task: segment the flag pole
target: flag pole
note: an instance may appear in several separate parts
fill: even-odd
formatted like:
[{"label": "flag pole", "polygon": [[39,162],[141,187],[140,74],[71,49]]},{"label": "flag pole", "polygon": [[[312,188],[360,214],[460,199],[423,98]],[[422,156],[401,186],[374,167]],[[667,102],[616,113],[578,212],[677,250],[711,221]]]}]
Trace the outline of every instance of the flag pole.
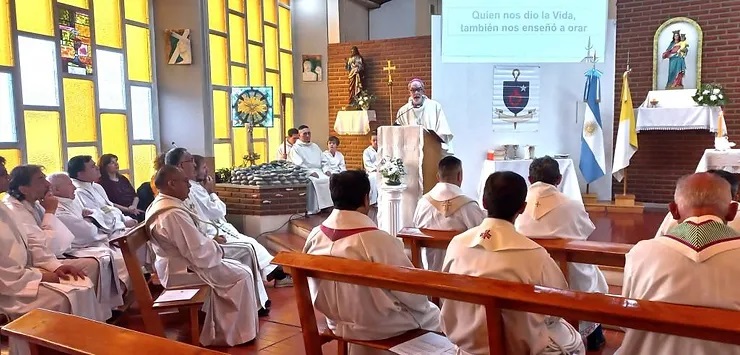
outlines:
[{"label": "flag pole", "polygon": [[[627,177],[627,168],[629,167],[625,167],[623,173],[623,195],[626,196],[627,194],[627,188],[628,184]],[[628,77],[631,71],[630,62],[630,53],[629,49],[627,54],[626,69],[626,76]],[[621,105],[620,108],[621,110]],[[629,108],[632,109],[634,108]]]}]

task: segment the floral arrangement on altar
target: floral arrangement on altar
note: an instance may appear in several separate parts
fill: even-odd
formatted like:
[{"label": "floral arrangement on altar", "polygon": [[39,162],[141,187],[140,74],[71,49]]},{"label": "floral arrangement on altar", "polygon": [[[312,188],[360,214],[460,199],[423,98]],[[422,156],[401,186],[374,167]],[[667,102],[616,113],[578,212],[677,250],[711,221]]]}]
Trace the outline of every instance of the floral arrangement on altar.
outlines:
[{"label": "floral arrangement on altar", "polygon": [[371,104],[376,100],[376,95],[370,94],[367,90],[363,90],[355,95],[352,101],[351,106],[356,109],[361,110],[368,110]]},{"label": "floral arrangement on altar", "polygon": [[701,88],[697,89],[696,92],[692,98],[698,105],[705,106],[725,106],[727,102],[723,86],[720,84],[714,83],[709,84],[702,84]]},{"label": "floral arrangement on altar", "polygon": [[378,170],[382,177],[386,178],[386,185],[393,186],[401,185],[401,177],[406,174],[403,162],[400,158],[393,158],[389,156],[384,156],[379,164]]}]

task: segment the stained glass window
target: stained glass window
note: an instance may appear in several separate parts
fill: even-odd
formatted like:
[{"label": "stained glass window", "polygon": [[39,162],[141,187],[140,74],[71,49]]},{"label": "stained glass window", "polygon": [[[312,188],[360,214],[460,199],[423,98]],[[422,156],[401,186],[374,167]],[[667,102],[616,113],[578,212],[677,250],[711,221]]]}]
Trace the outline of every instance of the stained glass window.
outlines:
[{"label": "stained glass window", "polygon": [[229,42],[231,61],[246,64],[246,48],[245,25],[244,18],[230,13],[229,18]]},{"label": "stained glass window", "polygon": [[214,164],[216,169],[227,168],[233,167],[232,159],[231,146],[229,143],[218,143],[214,145],[214,155],[215,159]]},{"label": "stained glass window", "polygon": [[131,20],[142,23],[149,24],[149,15],[148,11],[149,5],[149,0],[124,0],[125,18]]},{"label": "stained glass window", "polygon": [[134,186],[138,186],[144,182],[151,181],[151,178],[154,173],[153,163],[156,158],[156,147],[153,145],[134,145],[132,148],[133,162]]},{"label": "stained glass window", "polygon": [[24,117],[25,127],[27,161],[35,164],[42,165],[46,167],[47,172],[53,172],[62,171],[64,166],[62,159],[62,146],[60,124],[60,116],[58,112],[54,111],[25,111]]},{"label": "stained glass window", "polygon": [[247,69],[243,67],[235,66],[231,66],[231,82],[232,86],[247,86]]},{"label": "stained glass window", "polygon": [[284,7],[279,7],[279,30],[280,44],[280,48],[289,50],[292,49],[291,18],[291,14],[290,10]]},{"label": "stained glass window", "polygon": [[86,9],[88,8],[88,0],[57,0],[58,3],[62,3],[81,8]]},{"label": "stained glass window", "polygon": [[80,146],[78,147],[69,147],[67,150],[67,154],[68,158],[80,155],[87,155],[91,156],[94,160],[98,160],[99,156],[97,147],[93,146]]},{"label": "stained glass window", "polygon": [[5,166],[8,171],[10,171],[15,167],[21,164],[22,160],[21,151],[17,149],[0,149],[0,155],[6,159],[6,163]]},{"label": "stained glass window", "polygon": [[94,0],[95,39],[96,44],[116,48],[122,48],[121,23],[120,0]]},{"label": "stained glass window", "polygon": [[249,64],[249,84],[253,86],[261,86],[265,84],[264,73],[265,68],[264,66],[263,53],[264,51],[262,47],[254,44],[248,44]]},{"label": "stained glass window", "polygon": [[8,73],[0,73],[0,142],[17,142],[15,120],[15,109],[13,97],[12,76]]},{"label": "stained glass window", "polygon": [[152,107],[151,87],[131,86],[132,117],[133,139],[136,140],[153,140]]},{"label": "stained glass window", "polygon": [[224,0],[207,0],[208,6],[208,19],[209,29],[221,32],[226,32],[225,5]]},{"label": "stained glass window", "polygon": [[270,69],[279,70],[278,47],[278,40],[277,29],[273,27],[269,26],[265,26],[265,40],[264,44],[265,48],[265,57],[266,67]]},{"label": "stained glass window", "polygon": [[11,36],[10,11],[8,0],[1,0],[0,3],[0,65],[9,66],[13,65],[13,54]]},{"label": "stained glass window", "polygon": [[228,73],[228,56],[227,58],[228,48],[227,39],[219,35],[209,34],[210,53],[211,75],[212,84],[216,85],[229,86]]},{"label": "stained glass window", "polygon": [[93,82],[89,80],[64,78],[63,80],[66,132],[66,138],[68,142],[93,142],[97,140],[97,121],[95,111],[95,97],[94,93]]},{"label": "stained glass window", "polygon": [[127,125],[127,119],[125,115],[121,114],[101,114],[100,118],[102,146],[102,151],[104,154],[109,153],[117,155],[120,169],[129,169],[129,145]]},{"label": "stained glass window", "polygon": [[214,138],[219,139],[228,139],[231,123],[229,115],[230,111],[229,93],[221,90],[213,90],[213,100]]},{"label": "stained glass window", "polygon": [[[262,43],[262,0],[247,0],[247,13],[248,35],[249,40],[258,42]],[[274,1],[272,0],[265,0],[268,1]]]},{"label": "stained glass window", "polygon": [[128,78],[131,80],[146,82],[151,82],[151,62],[150,58],[151,52],[149,41],[149,29],[132,25],[126,25],[126,47],[128,70]]},{"label": "stained glass window", "polygon": [[17,30],[49,36],[53,36],[55,32],[51,0],[16,0],[15,2],[17,25]]},{"label": "stained glass window", "polygon": [[27,105],[46,106],[59,106],[58,91],[57,60],[56,51],[56,44],[52,41],[20,36],[18,39],[23,104]]},{"label": "stained glass window", "polygon": [[124,110],[126,106],[124,68],[124,61],[123,54],[100,49],[96,51],[97,61],[98,88],[99,98],[99,105],[101,109],[115,109]]},{"label": "stained glass window", "polygon": [[244,0],[228,0],[229,9],[236,11],[240,13],[244,13]]}]

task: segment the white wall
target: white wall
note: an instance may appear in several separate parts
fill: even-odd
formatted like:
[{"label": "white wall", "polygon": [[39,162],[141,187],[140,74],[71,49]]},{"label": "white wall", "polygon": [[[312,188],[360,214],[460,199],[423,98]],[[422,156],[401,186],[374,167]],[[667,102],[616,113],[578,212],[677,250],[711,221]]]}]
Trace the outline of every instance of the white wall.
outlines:
[{"label": "white wall", "polygon": [[379,8],[370,10],[369,14],[370,28],[370,40],[410,37],[417,36],[416,31],[416,20],[417,1],[422,2],[426,2],[426,0],[394,0],[384,4]]},{"label": "white wall", "polygon": [[367,7],[357,2],[349,0],[339,1],[340,38],[340,42],[344,42],[367,41],[369,38],[369,11]]},{"label": "white wall", "polygon": [[[432,68],[433,98],[442,104],[455,137],[453,143],[456,155],[463,161],[466,178],[463,183],[463,189],[469,196],[477,196],[478,173],[481,169],[487,150],[502,144],[514,142],[520,145],[536,145],[536,156],[559,153],[569,153],[577,168],[580,154],[581,134],[583,122],[582,115],[576,123],[577,103],[582,102],[585,79],[584,74],[591,66],[585,63],[565,64],[541,64],[540,126],[538,132],[504,133],[492,131],[493,64],[450,64],[441,62],[441,16],[432,16]],[[596,66],[604,74],[601,79],[601,103],[600,107],[607,157],[607,168],[611,168],[613,122],[614,118],[614,58],[616,22],[609,19],[607,34],[607,45],[606,62]],[[590,185],[590,191],[597,193],[602,200],[611,199],[611,176],[607,175]],[[581,188],[585,192],[585,185],[578,171]]]},{"label": "white wall", "polygon": [[[302,124],[312,127],[313,140],[317,142],[325,142],[328,138],[328,92],[327,71],[329,22],[327,12],[327,0],[297,0],[292,2],[294,73],[294,114],[296,127]],[[322,56],[323,82],[302,82],[302,62],[300,56],[304,54],[317,54]]]}]

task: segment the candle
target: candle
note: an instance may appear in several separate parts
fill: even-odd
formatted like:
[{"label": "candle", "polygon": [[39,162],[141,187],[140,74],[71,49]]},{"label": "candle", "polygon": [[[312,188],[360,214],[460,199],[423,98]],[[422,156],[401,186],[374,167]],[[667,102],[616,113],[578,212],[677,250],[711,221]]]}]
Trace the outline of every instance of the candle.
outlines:
[{"label": "candle", "polygon": [[721,107],[720,110],[718,117],[718,124],[717,137],[722,137],[723,135],[723,110]]}]

